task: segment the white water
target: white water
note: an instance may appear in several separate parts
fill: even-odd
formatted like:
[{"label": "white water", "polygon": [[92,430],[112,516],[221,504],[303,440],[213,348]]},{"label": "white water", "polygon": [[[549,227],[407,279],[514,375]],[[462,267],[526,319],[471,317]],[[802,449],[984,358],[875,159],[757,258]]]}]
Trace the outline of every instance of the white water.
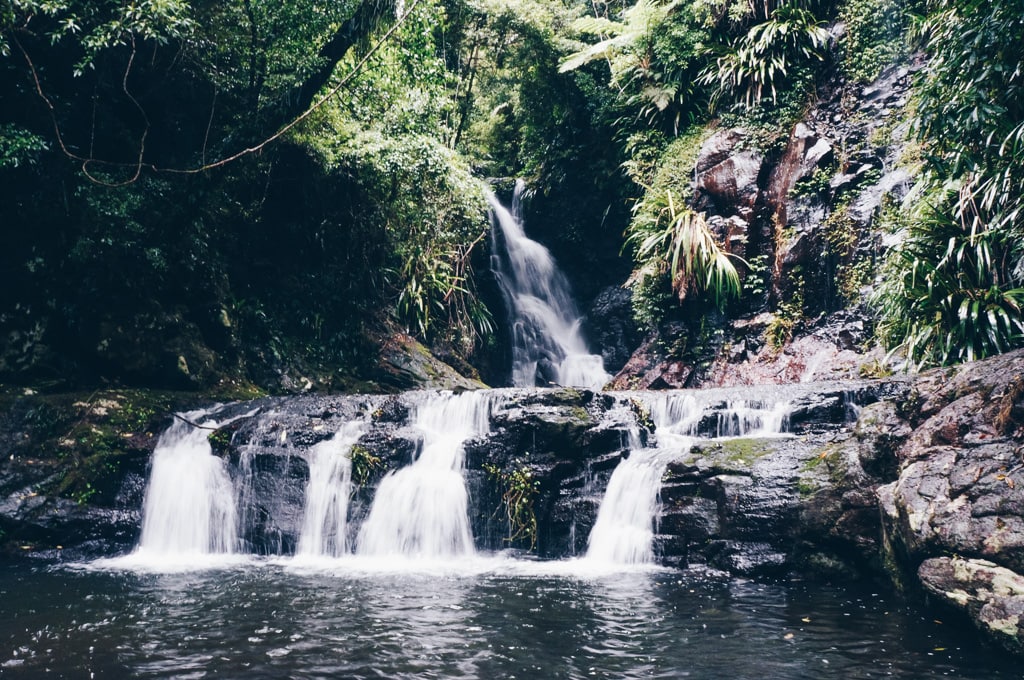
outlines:
[{"label": "white water", "polygon": [[[628,457],[621,461],[613,472],[588,541],[587,560],[620,565],[640,565],[653,563],[655,558],[653,546],[657,520],[661,510],[660,493],[662,478],[669,463],[686,455],[698,437],[699,429],[709,408],[688,393],[652,396],[646,404],[655,427],[656,446],[636,449],[637,438],[630,438],[634,442]],[[789,404],[780,402],[767,406],[758,402],[730,401],[725,411],[719,413],[715,438],[776,436],[788,427]]]},{"label": "white water", "polygon": [[197,428],[178,418],[160,437],[153,456],[152,468],[144,500],[142,533],[136,553],[147,558],[169,558],[176,560],[212,555],[234,553],[237,543],[235,493],[224,462],[213,454],[208,438],[217,424],[214,420],[197,421],[208,414],[204,411],[184,413],[183,418],[201,425]]},{"label": "white water", "polygon": [[[346,422],[331,440],[319,443],[305,453],[309,466],[304,515],[294,563],[314,567],[343,561],[352,568],[395,563],[449,569],[453,565],[477,561],[468,514],[468,494],[463,476],[465,440],[488,433],[494,393],[469,392],[462,394],[425,394],[410,418],[420,437],[418,452],[411,464],[389,474],[380,483],[369,512],[359,531],[354,551],[347,541],[351,482],[351,449],[369,423],[361,421]],[[736,401],[703,403],[692,392],[644,396],[655,430],[651,446],[645,448],[635,427],[627,432],[623,444],[630,452],[612,474],[588,542],[584,569],[646,568],[655,562],[653,545],[660,511],[661,480],[668,465],[688,453],[695,440],[776,435],[788,427],[788,404],[781,402]],[[213,454],[207,438],[211,431],[177,420],[159,439],[144,503],[144,521],[141,542],[132,555],[104,562],[109,566],[166,571],[221,566],[249,558],[239,554],[237,495],[223,461]],[[206,419],[207,412],[185,414],[187,420]],[[204,420],[207,428],[217,427],[216,421]],[[624,414],[620,421],[629,422],[633,416]]]},{"label": "white water", "polygon": [[489,428],[491,396],[481,392],[468,392],[458,395],[444,393],[431,397],[416,409],[414,424],[421,433],[420,451],[413,463],[386,476],[379,485],[369,514],[358,533],[357,553],[366,556],[400,556],[434,560],[473,556],[475,552],[468,515],[468,496],[463,474],[464,457],[463,444],[469,438],[485,434]]},{"label": "white water", "polygon": [[580,316],[571,294],[568,282],[545,247],[526,236],[521,219],[521,199],[525,186],[520,180],[516,187],[511,211],[505,208],[493,195],[489,196],[492,219],[492,268],[505,297],[510,313],[513,353],[512,382],[515,387],[528,387],[553,382],[562,385],[595,388],[601,388],[611,377],[604,369],[602,358],[590,352],[580,332]]},{"label": "white water", "polygon": [[353,421],[345,423],[332,439],[315,444],[308,452],[309,478],[306,489],[303,524],[296,551],[299,557],[340,557],[348,552],[347,534],[349,501],[352,489],[351,480],[351,450],[366,428],[365,421]]},{"label": "white water", "polygon": [[729,401],[727,410],[719,415],[717,433],[717,437],[761,437],[779,434],[785,431],[788,427],[788,419],[790,408],[788,402],[779,402],[769,405],[759,402]]}]

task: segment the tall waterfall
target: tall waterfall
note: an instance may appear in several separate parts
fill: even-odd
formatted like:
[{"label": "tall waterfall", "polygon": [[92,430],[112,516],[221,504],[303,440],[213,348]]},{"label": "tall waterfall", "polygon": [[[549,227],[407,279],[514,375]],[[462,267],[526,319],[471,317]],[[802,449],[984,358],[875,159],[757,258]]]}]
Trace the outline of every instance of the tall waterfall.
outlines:
[{"label": "tall waterfall", "polygon": [[431,397],[415,410],[414,424],[421,434],[420,450],[413,463],[386,476],[379,485],[369,514],[362,526],[358,537],[357,552],[362,555],[386,556],[391,555],[439,559],[469,556],[475,552],[468,516],[468,495],[463,475],[464,455],[463,444],[468,439],[488,432],[492,396],[481,392],[467,392],[459,395],[444,393]]},{"label": "tall waterfall", "polygon": [[144,498],[142,531],[137,553],[153,556],[181,557],[191,555],[227,554],[235,551],[237,543],[235,493],[224,462],[213,454],[208,438],[216,422],[208,419],[196,427],[189,423],[207,417],[207,411],[194,411],[185,414],[160,436],[154,452],[151,472]]},{"label": "tall waterfall", "polygon": [[350,451],[366,428],[365,421],[352,421],[345,423],[332,439],[317,444],[308,451],[309,479],[306,490],[303,524],[296,551],[298,555],[307,557],[314,556],[340,557],[348,551],[347,536],[349,499],[352,491],[351,478],[352,464]]},{"label": "tall waterfall", "polygon": [[516,185],[511,210],[505,208],[493,195],[489,196],[492,226],[492,268],[503,292],[510,315],[513,352],[512,381],[514,386],[523,387],[553,383],[561,385],[600,388],[611,378],[604,370],[602,357],[590,353],[580,331],[580,317],[567,280],[546,248],[527,237],[523,228],[521,207],[525,184],[520,180]]},{"label": "tall waterfall", "polygon": [[[634,438],[628,458],[622,460],[613,472],[588,541],[587,559],[608,563],[629,565],[653,563],[655,557],[653,547],[656,523],[660,510],[661,481],[668,464],[687,454],[699,437],[701,427],[710,409],[690,394],[673,394],[651,397],[646,405],[654,422],[657,445],[639,449]],[[784,401],[767,405],[759,402],[731,401],[717,415],[717,427],[713,438],[769,436],[783,432],[788,425],[789,406]]]}]

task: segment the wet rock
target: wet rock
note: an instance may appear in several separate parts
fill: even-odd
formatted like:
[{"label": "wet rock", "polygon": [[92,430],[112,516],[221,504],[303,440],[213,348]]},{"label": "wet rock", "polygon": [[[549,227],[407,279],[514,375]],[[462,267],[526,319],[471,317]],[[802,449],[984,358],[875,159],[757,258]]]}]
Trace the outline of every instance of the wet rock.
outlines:
[{"label": "wet rock", "polygon": [[857,451],[860,464],[867,473],[883,481],[893,481],[898,473],[899,463],[897,452],[912,432],[911,426],[899,413],[898,407],[891,401],[881,401],[862,408],[853,431],[860,444]]},{"label": "wet rock", "polygon": [[700,175],[728,160],[747,137],[747,132],[739,127],[719,131],[710,136],[703,144],[699,152],[695,165],[695,172]]},{"label": "wet rock", "polygon": [[960,557],[939,557],[925,560],[918,569],[917,575],[925,589],[950,607],[959,611],[972,620],[979,629],[991,639],[1014,652],[1024,652],[1024,578],[1018,573],[981,559],[967,559]]},{"label": "wet rock", "polygon": [[[696,182],[697,190],[705,195],[716,208],[716,212],[721,215],[735,214],[748,220],[753,214],[760,195],[758,181],[765,158],[755,150],[744,150],[729,156],[720,162],[703,170],[697,169]],[[714,135],[708,143],[713,143]],[[698,161],[698,169],[702,165]]]},{"label": "wet rock", "polygon": [[781,160],[771,173],[767,190],[769,199],[775,209],[780,224],[787,224],[785,199],[796,186],[799,181],[810,177],[816,169],[831,162],[834,156],[831,142],[818,134],[804,123],[798,123],[791,134],[789,142]]},{"label": "wet rock", "polygon": [[659,336],[652,335],[635,351],[626,364],[612,380],[608,389],[620,390],[677,389],[687,387],[694,374],[695,367],[688,361],[678,358],[670,358],[663,348]]},{"label": "wet rock", "polygon": [[423,388],[456,390],[477,389],[487,387],[477,380],[468,378],[460,374],[452,367],[433,356],[427,348],[410,336],[402,333],[394,333],[381,347],[377,370],[373,377],[382,384],[396,390],[418,389]]},{"label": "wet rock", "polygon": [[1019,431],[1000,428],[1000,414],[1021,401],[1024,390],[1017,389],[1024,371],[1024,354],[1019,351],[962,367],[952,373],[942,370],[917,381],[915,399],[921,406],[903,409],[914,429],[898,449],[899,479],[879,491],[894,556],[912,564],[934,556],[949,554],[986,559],[1015,571],[1024,571],[1024,439]]},{"label": "wet rock", "polygon": [[587,313],[584,324],[584,331],[592,346],[600,348],[605,370],[614,374],[623,368],[642,339],[642,335],[634,318],[632,306],[632,294],[629,289],[616,286],[603,289],[595,299]]}]

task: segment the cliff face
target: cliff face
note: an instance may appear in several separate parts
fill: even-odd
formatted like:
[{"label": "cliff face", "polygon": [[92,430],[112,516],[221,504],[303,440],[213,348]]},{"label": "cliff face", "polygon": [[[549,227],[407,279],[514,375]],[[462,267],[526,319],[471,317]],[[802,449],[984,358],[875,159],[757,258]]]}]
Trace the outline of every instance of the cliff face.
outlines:
[{"label": "cliff face", "polygon": [[[717,128],[702,144],[692,173],[693,207],[704,212],[717,238],[737,259],[744,288],[743,299],[729,308],[725,317],[694,308],[702,323],[690,319],[653,330],[613,381],[616,388],[652,388],[771,383],[855,377],[883,359],[872,340],[872,319],[865,302],[879,275],[878,266],[898,237],[893,232],[894,217],[911,187],[914,171],[907,108],[912,77],[922,64],[915,61],[890,67],[868,86],[843,82],[839,76],[819,87],[819,98],[784,136],[766,141],[764,130]],[[590,315],[600,318],[604,311],[596,307]]]}]

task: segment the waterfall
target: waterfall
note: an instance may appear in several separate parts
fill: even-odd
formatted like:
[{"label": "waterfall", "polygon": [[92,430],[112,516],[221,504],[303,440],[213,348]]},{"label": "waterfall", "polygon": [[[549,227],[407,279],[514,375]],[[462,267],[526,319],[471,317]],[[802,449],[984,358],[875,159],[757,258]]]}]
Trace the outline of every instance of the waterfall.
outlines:
[{"label": "waterfall", "polygon": [[600,388],[611,378],[604,370],[602,357],[590,353],[580,331],[580,317],[567,280],[546,248],[526,236],[521,218],[521,200],[526,185],[520,180],[516,185],[511,211],[506,209],[490,194],[492,233],[492,269],[504,295],[510,316],[513,354],[512,383],[519,388],[554,383],[561,385]]},{"label": "waterfall", "polygon": [[[655,426],[655,444],[647,448],[632,448],[628,457],[621,461],[613,472],[588,541],[587,559],[607,563],[626,565],[651,564],[654,560],[653,542],[657,518],[660,513],[660,494],[662,478],[668,465],[688,453],[695,442],[699,441],[700,426],[711,410],[718,410],[716,431],[712,439],[732,437],[762,437],[782,433],[788,425],[789,403],[780,402],[769,405],[759,402],[733,401],[727,403],[724,410],[711,408],[690,394],[650,396],[646,405]],[[638,439],[631,436],[630,441],[635,443]]]},{"label": "waterfall", "polygon": [[308,452],[309,480],[306,489],[303,524],[297,547],[297,555],[307,557],[316,556],[339,557],[347,553],[347,520],[349,500],[351,493],[351,450],[366,428],[366,423],[362,421],[346,422],[333,438],[314,445]]},{"label": "waterfall", "polygon": [[[634,451],[616,467],[610,480],[588,541],[587,559],[614,564],[647,564],[653,561],[654,522],[660,511],[659,493],[663,474],[670,459],[664,452],[652,448]],[[674,455],[680,455],[686,451],[676,451]]]},{"label": "waterfall", "polygon": [[234,552],[237,544],[235,498],[234,489],[223,460],[213,455],[208,436],[217,425],[216,421],[208,420],[195,427],[191,424],[208,415],[208,411],[194,411],[182,415],[161,436],[154,451],[152,468],[144,499],[142,532],[137,552],[152,556],[178,557],[192,555],[227,554]]},{"label": "waterfall", "polygon": [[391,555],[437,559],[469,556],[475,552],[468,517],[468,496],[463,473],[464,457],[463,444],[467,439],[484,434],[489,430],[491,396],[481,392],[468,392],[458,395],[443,393],[430,397],[415,410],[414,425],[422,434],[419,452],[412,464],[391,473],[382,480],[378,488],[369,513],[359,532],[357,550],[360,555],[386,556]]}]

